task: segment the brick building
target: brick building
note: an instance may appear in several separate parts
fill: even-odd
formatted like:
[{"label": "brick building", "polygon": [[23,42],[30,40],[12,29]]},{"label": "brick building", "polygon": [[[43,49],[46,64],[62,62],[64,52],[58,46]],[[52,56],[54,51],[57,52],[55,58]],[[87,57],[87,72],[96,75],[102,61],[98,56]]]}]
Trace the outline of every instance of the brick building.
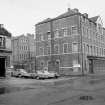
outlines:
[{"label": "brick building", "polygon": [[105,68],[105,43],[105,30],[103,27],[102,19],[98,16],[93,17],[89,18],[87,13],[81,14],[78,9],[72,9],[68,8],[68,11],[65,13],[52,19],[49,18],[43,21],[38,23],[35,26],[36,30],[36,48],[37,70],[43,69],[44,67],[48,67],[48,70],[52,70],[56,71],[61,74],[71,75],[74,74],[83,74],[88,73],[99,72],[99,70],[103,71]]},{"label": "brick building", "polygon": [[13,37],[12,40],[12,53],[13,51],[12,56],[12,62],[16,69],[17,68],[22,68],[27,69],[30,73],[31,70],[35,70],[35,42],[34,35],[32,34],[28,34],[26,35],[22,35],[17,37]]},{"label": "brick building", "polygon": [[11,33],[7,31],[8,30],[4,28],[3,24],[0,24],[0,77],[5,77],[6,75],[6,71],[7,69],[5,68],[10,67],[11,63],[10,61],[12,53],[11,46]]}]

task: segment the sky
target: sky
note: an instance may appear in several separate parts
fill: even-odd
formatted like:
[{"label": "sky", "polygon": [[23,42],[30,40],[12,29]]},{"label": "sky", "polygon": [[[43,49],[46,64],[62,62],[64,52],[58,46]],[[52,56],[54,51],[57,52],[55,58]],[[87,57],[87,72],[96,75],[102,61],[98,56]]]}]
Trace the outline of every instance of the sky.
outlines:
[{"label": "sky", "polygon": [[68,7],[72,9],[74,8],[78,8],[81,13],[88,13],[89,17],[94,17],[92,16],[100,15],[103,21],[103,25],[105,26],[105,7],[104,0],[0,0],[0,24],[4,24],[4,26],[8,31],[12,33],[12,36],[17,36],[28,33],[35,34],[35,24],[36,24],[41,21],[47,18],[53,18],[65,12],[67,12],[67,9]]}]

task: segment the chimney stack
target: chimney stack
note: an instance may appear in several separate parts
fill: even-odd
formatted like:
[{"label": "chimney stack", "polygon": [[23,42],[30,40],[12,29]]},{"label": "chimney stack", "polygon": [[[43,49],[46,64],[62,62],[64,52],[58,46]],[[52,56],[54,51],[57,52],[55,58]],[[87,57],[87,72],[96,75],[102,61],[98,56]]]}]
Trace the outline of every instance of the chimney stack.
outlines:
[{"label": "chimney stack", "polygon": [[83,14],[83,15],[88,18],[88,14],[86,13]]},{"label": "chimney stack", "polygon": [[3,28],[3,24],[0,24],[0,28]]},{"label": "chimney stack", "polygon": [[72,10],[76,13],[78,13],[80,11],[76,8],[75,8]]},{"label": "chimney stack", "polygon": [[70,12],[70,10],[72,9],[68,8],[68,12]]}]

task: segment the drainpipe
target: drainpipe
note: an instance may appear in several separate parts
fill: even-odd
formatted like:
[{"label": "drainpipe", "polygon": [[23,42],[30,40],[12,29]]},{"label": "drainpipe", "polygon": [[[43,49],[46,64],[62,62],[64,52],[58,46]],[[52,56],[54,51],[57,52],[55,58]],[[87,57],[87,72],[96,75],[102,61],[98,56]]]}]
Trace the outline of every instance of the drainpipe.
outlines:
[{"label": "drainpipe", "polygon": [[83,44],[82,31],[82,27],[81,18],[81,14],[80,16],[80,30],[81,42],[80,40],[81,46],[81,66],[82,76],[84,76],[83,63]]},{"label": "drainpipe", "polygon": [[50,25],[51,37],[51,70],[53,66],[54,68],[55,71],[55,59],[53,55],[54,53],[54,38],[53,25],[53,20],[50,21]]}]

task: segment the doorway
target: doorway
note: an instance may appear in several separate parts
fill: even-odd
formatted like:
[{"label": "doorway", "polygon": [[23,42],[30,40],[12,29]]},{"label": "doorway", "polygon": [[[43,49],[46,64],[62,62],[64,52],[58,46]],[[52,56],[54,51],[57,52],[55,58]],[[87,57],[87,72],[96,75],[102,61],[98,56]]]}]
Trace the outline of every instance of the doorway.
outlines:
[{"label": "doorway", "polygon": [[52,66],[52,62],[50,61],[49,60],[47,66],[48,64],[48,70],[50,71],[54,71],[58,73],[59,73],[59,71],[60,61],[58,60],[56,60]]},{"label": "doorway", "polygon": [[5,58],[0,58],[0,77],[5,77]]},{"label": "doorway", "polygon": [[57,73],[61,73],[59,72],[60,60],[56,60],[55,65],[55,69]]},{"label": "doorway", "polygon": [[93,60],[89,59],[89,73],[94,73],[93,68]]}]

